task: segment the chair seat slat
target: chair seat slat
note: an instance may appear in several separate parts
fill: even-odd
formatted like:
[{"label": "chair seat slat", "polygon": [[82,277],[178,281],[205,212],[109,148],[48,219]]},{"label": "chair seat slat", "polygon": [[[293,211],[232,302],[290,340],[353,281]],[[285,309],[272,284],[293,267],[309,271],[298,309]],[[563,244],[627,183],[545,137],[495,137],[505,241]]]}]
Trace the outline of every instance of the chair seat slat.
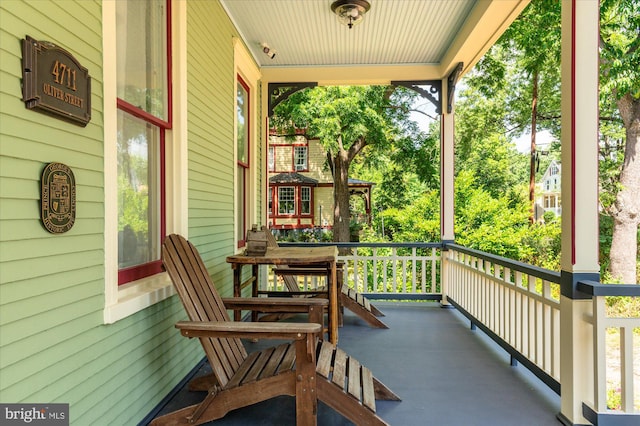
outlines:
[{"label": "chair seat slat", "polygon": [[258,357],[250,369],[242,380],[242,384],[250,383],[256,381],[261,374],[265,367],[269,361],[275,349],[276,348],[268,348],[260,352]]},{"label": "chair seat slat", "polygon": [[321,346],[320,353],[317,358],[317,362],[316,371],[325,378],[329,378],[330,373],[331,371],[334,348],[332,344],[327,341],[323,341]]},{"label": "chair seat slat", "polygon": [[349,357],[348,362],[348,393],[350,394],[360,401],[361,399],[361,364],[354,358]]},{"label": "chair seat slat", "polygon": [[275,375],[278,370],[278,368],[281,364],[284,356],[290,344],[282,344],[276,347],[269,362],[260,375],[260,379],[268,377]]},{"label": "chair seat slat", "polygon": [[287,348],[282,361],[278,370],[278,374],[291,370],[294,367],[296,359],[296,352],[295,345],[289,344]]},{"label": "chair seat slat", "polygon": [[373,375],[370,369],[364,366],[363,365],[361,370],[362,378],[362,403],[368,408],[374,412],[376,411],[375,398],[375,394],[373,380]]},{"label": "chair seat slat", "polygon": [[336,348],[335,359],[333,370],[332,382],[337,385],[345,391],[346,391],[346,375],[347,359],[347,355],[342,349]]},{"label": "chair seat slat", "polygon": [[239,386],[246,375],[250,370],[255,361],[259,356],[261,352],[254,352],[249,355],[236,371],[224,388],[227,389],[233,388]]}]

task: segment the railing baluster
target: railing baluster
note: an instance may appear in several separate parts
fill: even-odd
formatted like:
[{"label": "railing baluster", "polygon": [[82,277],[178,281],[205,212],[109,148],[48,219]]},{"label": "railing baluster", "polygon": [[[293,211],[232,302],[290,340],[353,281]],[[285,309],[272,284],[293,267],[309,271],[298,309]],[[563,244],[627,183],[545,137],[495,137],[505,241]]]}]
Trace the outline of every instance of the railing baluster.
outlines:
[{"label": "railing baluster", "polygon": [[621,400],[622,410],[628,413],[634,412],[634,370],[633,347],[633,327],[620,327],[620,350],[621,372]]},{"label": "railing baluster", "polygon": [[375,293],[378,293],[378,248],[374,246],[373,251],[373,279],[372,288],[373,289],[369,290]]}]

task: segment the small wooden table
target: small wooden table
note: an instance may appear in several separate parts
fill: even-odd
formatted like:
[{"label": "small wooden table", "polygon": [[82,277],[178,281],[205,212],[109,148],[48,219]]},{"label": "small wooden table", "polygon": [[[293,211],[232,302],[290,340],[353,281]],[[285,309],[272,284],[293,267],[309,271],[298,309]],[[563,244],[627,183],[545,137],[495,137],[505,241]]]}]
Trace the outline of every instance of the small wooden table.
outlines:
[{"label": "small wooden table", "polygon": [[[233,271],[234,297],[241,297],[241,290],[250,284],[252,285],[252,296],[258,297],[258,265],[287,265],[296,269],[297,274],[304,275],[304,268],[309,268],[310,274],[317,275],[318,268],[326,270],[329,303],[328,314],[328,322],[329,342],[337,344],[338,338],[338,312],[339,308],[337,282],[337,260],[338,250],[336,246],[310,247],[286,247],[268,248],[264,256],[254,256],[242,254],[229,256],[225,260],[231,264]],[[252,276],[242,283],[242,267],[246,265],[252,265]],[[234,320],[239,321],[241,312],[237,311],[234,314]]]}]

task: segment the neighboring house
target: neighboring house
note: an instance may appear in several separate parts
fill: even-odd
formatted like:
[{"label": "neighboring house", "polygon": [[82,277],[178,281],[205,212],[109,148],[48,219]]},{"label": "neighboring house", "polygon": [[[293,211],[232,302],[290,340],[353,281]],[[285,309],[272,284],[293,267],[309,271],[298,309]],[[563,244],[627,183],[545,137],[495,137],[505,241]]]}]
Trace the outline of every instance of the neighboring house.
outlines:
[{"label": "neighboring house", "polygon": [[537,183],[536,212],[536,219],[541,220],[544,213],[548,211],[552,212],[557,216],[561,216],[561,164],[555,160],[552,160],[545,172],[541,180]]},{"label": "neighboring house", "polygon": [[[269,187],[268,202],[268,215],[270,229],[297,229],[316,228],[331,229],[333,222],[333,181],[331,173],[325,165],[326,154],[318,139],[309,139],[301,132],[291,136],[278,136],[272,132],[269,137],[268,156]],[[358,222],[369,222],[371,215],[371,191],[374,183],[355,179],[349,179],[350,195],[363,197],[364,212],[352,218]]]}]

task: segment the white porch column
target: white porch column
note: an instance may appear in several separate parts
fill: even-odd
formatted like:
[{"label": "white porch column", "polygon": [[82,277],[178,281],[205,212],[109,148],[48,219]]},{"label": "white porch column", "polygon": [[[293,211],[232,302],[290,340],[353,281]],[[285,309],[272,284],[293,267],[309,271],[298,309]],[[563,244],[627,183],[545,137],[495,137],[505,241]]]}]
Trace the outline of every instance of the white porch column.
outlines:
[{"label": "white porch column", "polygon": [[[449,97],[448,78],[442,79],[442,107],[440,145],[440,183],[441,187],[440,196],[440,216],[441,242],[454,242],[455,237],[454,230],[454,111],[453,104],[451,112],[448,111],[447,101]],[[443,306],[449,306],[446,298],[449,279],[449,269],[447,263],[447,252],[442,251],[441,256],[441,289],[443,298],[441,302]]]},{"label": "white porch column", "polygon": [[[440,179],[441,183],[441,192],[440,196],[441,204],[441,240],[444,242],[453,242],[455,237],[454,232],[454,110],[449,114],[446,109],[446,102],[443,102],[443,113],[441,119]],[[447,79],[444,79],[442,91],[444,99],[447,99]]]},{"label": "white porch column", "polygon": [[594,368],[592,328],[583,318],[592,311],[590,298],[576,290],[577,281],[588,279],[599,281],[598,249],[599,245],[598,198],[598,57],[599,1],[563,0],[562,5],[562,234],[560,336],[561,421],[566,424],[576,425],[589,424],[582,414],[582,402],[593,404],[594,398]]}]

